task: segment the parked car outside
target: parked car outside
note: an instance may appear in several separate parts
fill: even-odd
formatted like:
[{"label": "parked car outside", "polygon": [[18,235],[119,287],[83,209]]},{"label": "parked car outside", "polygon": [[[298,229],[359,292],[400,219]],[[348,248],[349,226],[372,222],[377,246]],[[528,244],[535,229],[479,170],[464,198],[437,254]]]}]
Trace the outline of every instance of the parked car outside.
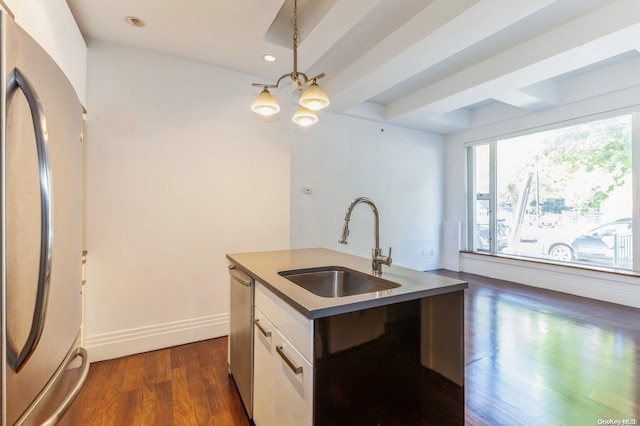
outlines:
[{"label": "parked car outside", "polygon": [[[497,246],[496,248],[497,252],[501,252],[504,248],[508,246],[511,230],[509,226],[505,224],[502,220],[498,220],[497,225]],[[477,233],[478,249],[483,251],[487,251],[490,249],[489,244],[489,224],[477,224]]]},{"label": "parked car outside", "polygon": [[[625,218],[600,225],[586,233],[569,240],[556,240],[543,246],[543,252],[554,260],[572,262],[590,262],[605,266],[620,266],[614,264],[615,251],[617,241],[620,249],[620,245],[621,237],[630,236],[632,233],[632,218]],[[624,244],[629,244],[628,251],[630,258],[630,243],[625,242]]]}]

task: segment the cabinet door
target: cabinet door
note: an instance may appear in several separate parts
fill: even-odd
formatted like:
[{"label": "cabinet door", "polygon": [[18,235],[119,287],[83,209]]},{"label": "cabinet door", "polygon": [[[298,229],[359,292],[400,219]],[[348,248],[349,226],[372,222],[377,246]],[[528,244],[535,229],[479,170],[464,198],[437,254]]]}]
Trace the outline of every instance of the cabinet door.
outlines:
[{"label": "cabinet door", "polygon": [[283,335],[276,330],[273,334],[274,354],[277,374],[276,383],[276,405],[275,410],[277,426],[299,426],[312,425],[313,379],[313,370],[311,365],[289,342]]},{"label": "cabinet door", "polygon": [[275,347],[273,343],[275,328],[256,307],[254,319],[254,378],[253,401],[253,419],[256,426],[269,426],[277,424],[275,414],[276,400],[275,402],[277,369]]}]

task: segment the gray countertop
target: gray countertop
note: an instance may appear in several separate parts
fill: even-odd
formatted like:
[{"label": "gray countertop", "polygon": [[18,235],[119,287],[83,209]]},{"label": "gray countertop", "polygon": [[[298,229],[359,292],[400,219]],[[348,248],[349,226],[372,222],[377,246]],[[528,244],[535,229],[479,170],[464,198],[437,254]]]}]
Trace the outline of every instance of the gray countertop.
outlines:
[{"label": "gray countertop", "polygon": [[308,318],[313,319],[416,299],[462,290],[469,286],[466,282],[393,265],[389,267],[383,265],[383,274],[381,278],[400,284],[399,287],[377,292],[333,298],[317,296],[277,274],[282,271],[329,266],[341,266],[371,275],[371,259],[364,258],[322,248],[304,249],[226,254],[229,261],[249,275],[261,282],[285,301]]}]

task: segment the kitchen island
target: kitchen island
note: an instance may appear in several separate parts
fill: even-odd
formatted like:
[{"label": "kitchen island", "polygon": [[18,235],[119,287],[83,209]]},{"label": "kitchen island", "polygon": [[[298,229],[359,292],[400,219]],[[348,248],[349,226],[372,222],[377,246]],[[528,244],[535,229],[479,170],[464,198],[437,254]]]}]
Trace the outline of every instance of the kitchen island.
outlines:
[{"label": "kitchen island", "polygon": [[[253,354],[253,407],[247,409],[256,425],[285,424],[464,424],[464,291],[466,282],[395,266],[385,267],[381,278],[371,274],[371,260],[326,249],[302,249],[266,252],[228,254],[228,260],[237,268],[255,280]],[[343,269],[354,275],[362,276],[382,286],[363,293],[332,297],[318,295],[292,280],[296,273]]]}]

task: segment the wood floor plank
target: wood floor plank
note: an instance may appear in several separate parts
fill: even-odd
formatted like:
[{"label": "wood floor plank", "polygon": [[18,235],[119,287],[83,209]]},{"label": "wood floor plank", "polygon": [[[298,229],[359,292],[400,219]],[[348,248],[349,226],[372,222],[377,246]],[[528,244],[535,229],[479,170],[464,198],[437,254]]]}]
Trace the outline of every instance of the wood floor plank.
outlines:
[{"label": "wood floor plank", "polygon": [[197,371],[188,371],[187,374],[188,386],[190,398],[193,404],[195,415],[197,425],[198,424],[206,425],[211,423],[211,414],[213,411],[210,405],[210,401],[207,395],[209,391],[208,385],[204,380],[201,369]]},{"label": "wood floor plank", "polygon": [[111,420],[111,425],[137,425],[145,422],[140,415],[143,393],[141,389],[135,389],[122,392],[118,395],[117,403],[114,409],[115,416]]},{"label": "wood floor plank", "polygon": [[197,424],[194,406],[189,394],[187,372],[186,367],[178,367],[172,369],[172,400],[173,418],[174,424],[178,426],[193,425]]},{"label": "wood floor plank", "polygon": [[144,384],[144,377],[145,365],[144,361],[148,356],[145,354],[137,354],[137,355],[128,357],[123,360],[125,374],[121,373],[122,379],[120,390],[125,392],[128,391],[140,389]]},{"label": "wood floor plank", "polygon": [[200,368],[200,362],[199,358],[198,351],[194,351],[187,345],[172,347],[170,351],[171,361],[171,368],[175,370],[179,368],[196,369]]},{"label": "wood floor plank", "polygon": [[147,387],[152,388],[156,385],[171,380],[171,356],[170,351],[154,351],[141,354],[142,368],[142,381]]},{"label": "wood floor plank", "polygon": [[221,345],[217,344],[212,341],[202,341],[202,350],[197,352],[198,359],[200,367],[209,367],[214,366],[222,360],[222,358],[226,359],[227,349]]}]

